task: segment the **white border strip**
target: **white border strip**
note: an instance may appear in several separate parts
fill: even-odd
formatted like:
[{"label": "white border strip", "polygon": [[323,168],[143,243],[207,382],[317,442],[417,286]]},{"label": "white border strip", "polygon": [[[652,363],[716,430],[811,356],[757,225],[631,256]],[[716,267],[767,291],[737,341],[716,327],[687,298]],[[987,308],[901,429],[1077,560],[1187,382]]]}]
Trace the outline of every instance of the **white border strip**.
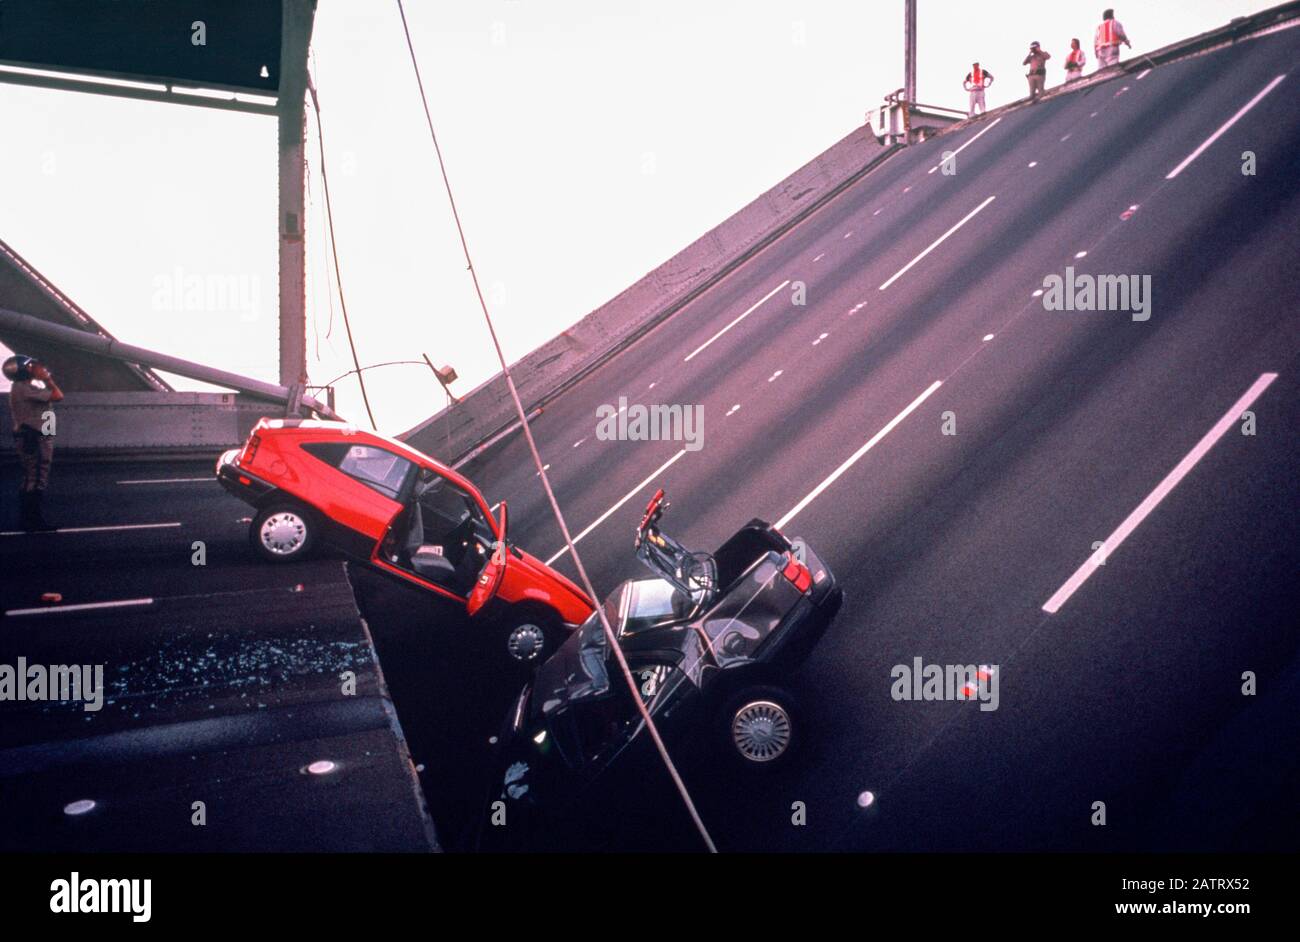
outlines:
[{"label": "white border strip", "polygon": [[1124,541],[1240,418],[1242,414],[1277,377],[1277,373],[1263,373],[1252,385],[1229,409],[1201,439],[1193,448],[1102,544],[1051,597],[1041,608],[1046,612],[1054,615],[1074,593],[1091,575]]}]

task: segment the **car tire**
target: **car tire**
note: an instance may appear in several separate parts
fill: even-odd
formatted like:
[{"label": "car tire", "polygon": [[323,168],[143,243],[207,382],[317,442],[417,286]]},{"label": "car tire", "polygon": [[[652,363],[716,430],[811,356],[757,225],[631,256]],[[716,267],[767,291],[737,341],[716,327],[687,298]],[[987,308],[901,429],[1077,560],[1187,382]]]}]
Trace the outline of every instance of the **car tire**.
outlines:
[{"label": "car tire", "polygon": [[280,501],[261,509],[252,520],[249,533],[250,541],[260,557],[270,562],[283,563],[306,559],[312,552],[316,543],[316,534],[319,524],[315,516],[300,505]]},{"label": "car tire", "polygon": [[507,612],[505,622],[507,626],[503,637],[506,656],[514,663],[530,669],[534,668],[552,655],[565,638],[561,620],[555,612],[542,606],[532,605],[514,606]]},{"label": "car tire", "polygon": [[717,716],[717,734],[720,745],[734,761],[747,770],[766,772],[784,766],[801,743],[804,732],[794,699],[785,689],[772,685],[756,685],[744,688],[726,700]]}]

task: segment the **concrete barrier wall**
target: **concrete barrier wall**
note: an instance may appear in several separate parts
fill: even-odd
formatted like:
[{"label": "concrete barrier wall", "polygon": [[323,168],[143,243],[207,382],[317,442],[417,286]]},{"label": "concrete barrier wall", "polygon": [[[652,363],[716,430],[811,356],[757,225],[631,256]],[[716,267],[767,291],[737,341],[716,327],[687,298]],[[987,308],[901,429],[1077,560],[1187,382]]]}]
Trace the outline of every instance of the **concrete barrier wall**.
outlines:
[{"label": "concrete barrier wall", "polygon": [[[624,348],[861,176],[894,150],[880,145],[865,125],[853,132],[594,311],[510,367],[526,410],[531,411]],[[450,463],[518,420],[502,374],[498,374],[449,407],[399,436],[413,446]]]},{"label": "concrete barrier wall", "polygon": [[[210,456],[243,443],[251,429],[262,416],[283,414],[284,406],[229,393],[177,392],[69,392],[64,400],[54,406],[56,421],[56,447],[62,461],[69,458],[158,457]],[[16,462],[8,392],[0,396],[0,463]]]}]

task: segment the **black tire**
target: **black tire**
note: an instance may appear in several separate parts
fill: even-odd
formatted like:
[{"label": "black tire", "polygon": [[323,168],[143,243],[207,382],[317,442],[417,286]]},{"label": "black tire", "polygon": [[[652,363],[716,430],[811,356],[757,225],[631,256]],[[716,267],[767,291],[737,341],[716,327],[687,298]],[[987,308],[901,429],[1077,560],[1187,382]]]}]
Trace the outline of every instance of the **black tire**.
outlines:
[{"label": "black tire", "polygon": [[505,629],[502,634],[504,653],[511,662],[531,670],[551,656],[566,637],[560,617],[552,610],[544,606],[524,604],[511,607],[506,610],[504,618]]},{"label": "black tire", "polygon": [[796,703],[789,692],[775,685],[757,684],[743,688],[724,701],[716,716],[716,735],[719,746],[735,762],[747,770],[764,772],[785,766],[802,742],[804,731]]},{"label": "black tire", "polygon": [[262,559],[278,563],[294,562],[309,557],[315,548],[319,523],[315,515],[298,504],[281,501],[262,508],[254,517],[250,525],[249,538],[255,550]]}]

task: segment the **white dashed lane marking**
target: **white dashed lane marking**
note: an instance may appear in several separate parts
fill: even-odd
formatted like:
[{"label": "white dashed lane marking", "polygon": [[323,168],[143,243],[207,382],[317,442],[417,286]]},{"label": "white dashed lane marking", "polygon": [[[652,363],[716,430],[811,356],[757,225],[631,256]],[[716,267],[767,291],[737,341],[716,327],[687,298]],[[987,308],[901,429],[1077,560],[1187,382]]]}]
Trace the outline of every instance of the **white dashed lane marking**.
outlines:
[{"label": "white dashed lane marking", "polygon": [[730,330],[777,293],[791,283],[786,279],[735,319],[729,323],[708,340],[685,357],[684,362],[688,362]]},{"label": "white dashed lane marking", "polygon": [[1277,373],[1263,373],[1252,385],[1218,420],[1200,440],[1160,482],[1156,487],[1103,542],[1100,550],[1093,552],[1042,607],[1044,612],[1055,614],[1083,584],[1120,546],[1126,539],[1231,428],[1239,421],[1241,416],[1277,377]]},{"label": "white dashed lane marking", "polygon": [[121,480],[115,482],[119,485],[154,485],[184,483],[210,483],[215,481],[215,477],[211,476],[205,477],[177,478],[147,479]]},{"label": "white dashed lane marking", "polygon": [[0,532],[0,536],[12,536],[35,535],[42,536],[64,534],[123,531],[181,527],[181,522],[167,522],[165,523],[158,523],[123,525],[113,525],[67,528],[63,528],[38,534],[32,534],[25,531],[8,531]]},{"label": "white dashed lane marking", "polygon": [[[1003,120],[1000,116],[992,122],[986,127],[982,129],[969,140],[952,152],[950,159],[958,154],[973,143]],[[937,170],[940,165],[936,165],[930,172]]]},{"label": "white dashed lane marking", "polygon": [[994,194],[990,196],[937,239],[930,245],[879,287],[880,292],[885,290],[899,278],[941,244],[996,198]]},{"label": "white dashed lane marking", "polygon": [[7,610],[4,614],[9,617],[56,614],[84,611],[151,605],[155,602],[153,598],[139,598],[133,599],[66,605],[54,605],[43,607]]},{"label": "white dashed lane marking", "polygon": [[858,461],[934,392],[942,385],[942,381],[936,380],[923,392],[839,466],[778,521],[775,526],[778,530],[782,529],[800,512]]},{"label": "white dashed lane marking", "polygon": [[[656,469],[604,513],[573,538],[573,545],[577,543],[602,523],[629,500],[640,492],[673,464],[686,454],[685,448],[675,453],[671,458]],[[567,545],[545,561],[549,566],[569,551]]]},{"label": "white dashed lane marking", "polygon": [[1189,165],[1277,86],[1287,76],[1283,73],[1277,76],[1200,145],[1166,176],[1167,180],[1174,179]]}]

